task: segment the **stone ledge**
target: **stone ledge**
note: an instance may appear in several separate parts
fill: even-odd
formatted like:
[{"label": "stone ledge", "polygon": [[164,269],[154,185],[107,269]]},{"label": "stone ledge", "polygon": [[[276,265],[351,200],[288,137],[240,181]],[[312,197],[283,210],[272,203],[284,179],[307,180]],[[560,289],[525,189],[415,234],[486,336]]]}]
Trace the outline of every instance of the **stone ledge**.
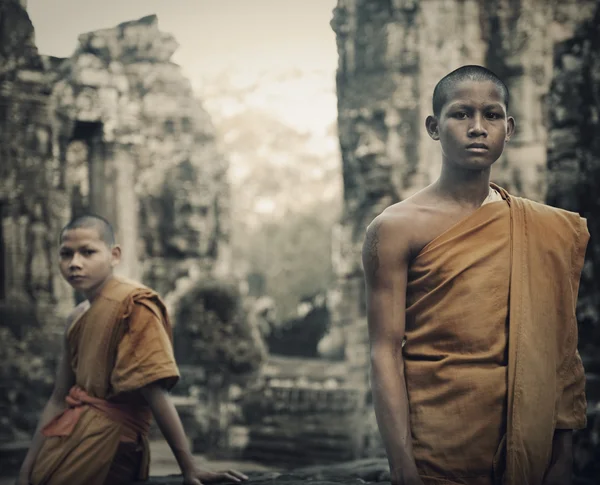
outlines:
[{"label": "stone ledge", "polygon": [[[332,485],[345,484],[349,485],[380,484],[385,485],[390,483],[387,459],[364,459],[328,466],[315,466],[299,468],[293,471],[279,472],[247,472],[249,480],[244,483],[255,485],[275,485],[279,484],[292,485],[308,483],[312,485]],[[139,485],[143,483],[155,485],[173,485],[182,483],[182,477],[177,475],[172,475],[163,477],[151,477],[148,482],[139,482],[130,485]]]}]

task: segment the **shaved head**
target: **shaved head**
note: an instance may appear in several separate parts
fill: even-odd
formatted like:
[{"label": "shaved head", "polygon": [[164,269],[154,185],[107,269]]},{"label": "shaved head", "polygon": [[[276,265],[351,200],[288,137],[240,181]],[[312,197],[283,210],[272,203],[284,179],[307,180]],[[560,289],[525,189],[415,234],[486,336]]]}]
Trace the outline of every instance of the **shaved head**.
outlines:
[{"label": "shaved head", "polygon": [[503,96],[506,109],[508,112],[509,98],[509,91],[505,84],[498,76],[488,69],[484,67],[476,65],[467,65],[454,70],[439,81],[434,90],[432,103],[434,116],[439,117],[443,106],[447,102],[451,91],[460,83],[464,81],[491,81],[497,86]]},{"label": "shaved head", "polygon": [[61,242],[66,231],[77,229],[95,229],[98,233],[99,237],[109,248],[115,245],[115,237],[113,227],[107,220],[100,216],[93,214],[84,214],[73,219],[61,230],[60,237]]}]

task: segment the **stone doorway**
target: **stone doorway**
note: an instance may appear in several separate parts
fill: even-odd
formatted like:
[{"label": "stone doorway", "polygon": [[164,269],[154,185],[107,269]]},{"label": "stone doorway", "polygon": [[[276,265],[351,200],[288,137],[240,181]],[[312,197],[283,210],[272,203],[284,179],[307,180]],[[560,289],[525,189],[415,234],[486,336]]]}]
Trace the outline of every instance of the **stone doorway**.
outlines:
[{"label": "stone doorway", "polygon": [[76,121],[69,142],[67,150],[70,156],[69,165],[73,165],[74,178],[70,182],[72,195],[71,202],[72,216],[76,217],[85,212],[93,212],[102,215],[104,206],[103,202],[106,197],[104,193],[105,181],[105,162],[107,149],[103,141],[103,122]]}]

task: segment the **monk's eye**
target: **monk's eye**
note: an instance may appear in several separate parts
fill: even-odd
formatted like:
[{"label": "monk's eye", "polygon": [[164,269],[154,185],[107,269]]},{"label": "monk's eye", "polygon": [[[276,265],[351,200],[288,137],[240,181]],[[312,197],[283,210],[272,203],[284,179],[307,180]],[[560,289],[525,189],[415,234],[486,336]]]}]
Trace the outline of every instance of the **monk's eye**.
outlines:
[{"label": "monk's eye", "polygon": [[62,259],[65,259],[71,257],[72,253],[67,251],[62,251],[59,253],[59,257]]},{"label": "monk's eye", "polygon": [[83,250],[82,253],[86,256],[90,256],[96,252],[95,250]]},{"label": "monk's eye", "polygon": [[501,119],[502,117],[503,116],[498,113],[495,113],[491,112],[487,114],[487,116],[488,118],[494,120]]},{"label": "monk's eye", "polygon": [[465,112],[461,111],[459,112],[455,112],[453,115],[454,118],[459,119],[466,119],[467,115]]}]

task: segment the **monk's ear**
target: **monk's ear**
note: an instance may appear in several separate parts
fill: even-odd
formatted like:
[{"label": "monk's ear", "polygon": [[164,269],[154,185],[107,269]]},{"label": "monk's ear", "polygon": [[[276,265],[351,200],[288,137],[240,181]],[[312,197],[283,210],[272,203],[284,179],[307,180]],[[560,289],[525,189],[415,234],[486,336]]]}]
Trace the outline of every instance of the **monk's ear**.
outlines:
[{"label": "monk's ear", "polygon": [[510,115],[507,119],[507,133],[505,138],[505,142],[508,142],[514,133],[516,125],[515,119],[511,116]]},{"label": "monk's ear", "polygon": [[426,118],[425,125],[428,133],[431,138],[436,141],[439,141],[439,124],[438,120],[435,116],[431,116],[431,115]]},{"label": "monk's ear", "polygon": [[121,259],[121,253],[122,255],[121,249],[119,245],[114,245],[111,249],[111,266],[114,267],[118,265],[120,263]]}]

